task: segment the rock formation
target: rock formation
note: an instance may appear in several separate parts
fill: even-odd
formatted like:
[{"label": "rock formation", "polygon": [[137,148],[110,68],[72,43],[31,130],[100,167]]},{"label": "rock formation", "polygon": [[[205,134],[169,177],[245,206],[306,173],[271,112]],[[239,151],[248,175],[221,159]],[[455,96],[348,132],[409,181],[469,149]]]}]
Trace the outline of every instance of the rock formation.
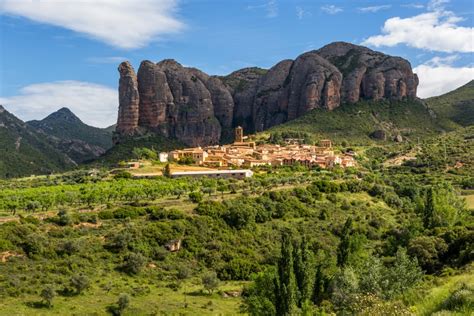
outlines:
[{"label": "rock formation", "polygon": [[231,139],[232,128],[239,125],[249,132],[260,131],[296,118],[315,108],[332,110],[344,103],[355,103],[361,99],[374,100],[400,100],[416,98],[418,79],[413,73],[409,62],[401,58],[389,56],[364,47],[342,42],[336,42],[317,50],[305,53],[293,60],[283,60],[268,70],[257,68],[247,68],[236,71],[227,76],[210,76],[197,69],[185,67],[173,60],[164,60],[156,64],[149,61],[142,62],[136,76],[129,62],[124,62],[119,67],[120,76],[119,89],[119,116],[116,130],[119,137],[147,132],[153,132],[177,139],[190,146],[214,144]]},{"label": "rock formation", "polygon": [[116,131],[120,134],[132,134],[138,127],[139,105],[139,97],[137,77],[133,68],[129,62],[122,62],[119,67],[120,78],[119,83],[119,111]]}]

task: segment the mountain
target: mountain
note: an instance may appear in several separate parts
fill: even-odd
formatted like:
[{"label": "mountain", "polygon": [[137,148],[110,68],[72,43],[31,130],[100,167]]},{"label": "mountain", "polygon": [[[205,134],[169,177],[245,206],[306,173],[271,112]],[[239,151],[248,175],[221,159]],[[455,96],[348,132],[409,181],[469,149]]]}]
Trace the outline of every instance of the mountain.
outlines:
[{"label": "mountain", "polygon": [[105,153],[112,145],[112,133],[105,129],[96,128],[85,124],[73,113],[67,108],[63,108],[51,114],[42,120],[36,120],[27,122],[27,124],[42,133],[53,147],[64,153],[74,161],[78,163],[94,159]]},{"label": "mountain", "polygon": [[268,70],[257,68],[247,68],[239,70],[227,76],[210,76],[197,69],[185,67],[173,60],[164,60],[156,64],[149,61],[142,61],[137,75],[128,61],[119,66],[120,77],[119,86],[119,110],[116,140],[118,142],[125,137],[151,132],[179,140],[189,146],[206,145],[230,140],[232,128],[241,124],[247,132],[258,132],[300,117],[314,109],[329,111],[339,108],[343,104],[353,104],[361,100],[391,100],[398,101],[415,99],[418,79],[413,73],[409,62],[399,57],[393,57],[364,47],[342,42],[336,42],[317,50],[305,53],[292,60],[283,60]]},{"label": "mountain", "polygon": [[0,106],[0,178],[9,177],[14,177],[33,174],[42,174],[60,171],[75,166],[75,164],[72,160],[49,143],[42,133],[39,132],[30,125],[25,123],[10,113]]},{"label": "mountain", "polygon": [[443,95],[426,99],[426,102],[434,111],[448,126],[452,126],[449,121],[451,121],[462,126],[469,126],[474,124],[474,79],[472,81],[457,89]]}]

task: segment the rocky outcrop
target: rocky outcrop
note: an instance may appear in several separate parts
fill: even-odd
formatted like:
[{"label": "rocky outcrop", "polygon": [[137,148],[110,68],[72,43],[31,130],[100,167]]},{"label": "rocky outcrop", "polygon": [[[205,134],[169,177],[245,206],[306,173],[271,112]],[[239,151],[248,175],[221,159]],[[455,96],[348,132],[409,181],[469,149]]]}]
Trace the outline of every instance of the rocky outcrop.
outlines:
[{"label": "rocky outcrop", "polygon": [[326,59],[336,66],[342,74],[343,78],[341,92],[342,102],[354,103],[361,99],[371,99],[375,100],[386,99],[390,99],[401,100],[405,98],[415,98],[418,81],[417,75],[413,73],[409,62],[399,57],[392,57],[379,52],[376,52],[365,47],[343,42],[336,42],[325,46],[317,51],[317,54]]},{"label": "rocky outcrop", "polygon": [[298,57],[293,64],[289,77],[288,108],[288,120],[296,118],[313,109],[318,108],[324,108],[331,110],[340,105],[340,89],[342,78],[341,74],[336,67],[320,56],[315,52],[309,52]]},{"label": "rocky outcrop", "polygon": [[128,135],[136,133],[152,132],[178,139],[188,145],[193,146],[215,144],[221,141],[230,141],[232,137],[232,128],[239,125],[249,132],[260,131],[296,118],[316,108],[332,110],[344,103],[355,103],[362,99],[373,100],[399,100],[416,98],[418,79],[413,73],[409,62],[401,58],[389,56],[364,47],[342,42],[336,42],[317,50],[305,53],[292,60],[283,60],[268,70],[253,67],[236,71],[227,76],[209,76],[198,69],[185,67],[173,60],[164,60],[156,64],[149,61],[142,62],[136,77],[130,64],[126,61],[119,66],[120,77],[119,90],[120,105],[117,129],[118,135]]},{"label": "rocky outcrop", "polygon": [[133,68],[129,62],[122,62],[119,67],[120,78],[119,83],[119,110],[116,131],[121,134],[132,134],[138,127],[139,119],[139,95],[137,77]]}]

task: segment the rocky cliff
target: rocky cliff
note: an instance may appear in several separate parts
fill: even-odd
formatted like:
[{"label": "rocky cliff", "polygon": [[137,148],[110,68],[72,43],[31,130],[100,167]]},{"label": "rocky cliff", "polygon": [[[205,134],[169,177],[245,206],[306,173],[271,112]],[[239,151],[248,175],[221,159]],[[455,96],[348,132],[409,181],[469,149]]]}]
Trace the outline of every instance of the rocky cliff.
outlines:
[{"label": "rocky cliff", "polygon": [[116,130],[118,142],[122,136],[152,132],[175,138],[190,146],[205,145],[231,140],[232,128],[241,124],[247,132],[260,131],[296,118],[315,108],[322,108],[332,110],[344,103],[355,103],[361,99],[378,100],[400,100],[416,98],[418,78],[412,71],[410,63],[402,58],[389,56],[364,47],[342,42],[336,42],[317,50],[305,53],[292,60],[283,60],[268,70],[257,68],[247,68],[236,71],[227,76],[210,76],[194,68],[184,67],[173,60],[164,60],[156,64],[149,61],[142,61],[137,75],[127,61],[119,66],[120,77],[119,88],[119,116]]}]

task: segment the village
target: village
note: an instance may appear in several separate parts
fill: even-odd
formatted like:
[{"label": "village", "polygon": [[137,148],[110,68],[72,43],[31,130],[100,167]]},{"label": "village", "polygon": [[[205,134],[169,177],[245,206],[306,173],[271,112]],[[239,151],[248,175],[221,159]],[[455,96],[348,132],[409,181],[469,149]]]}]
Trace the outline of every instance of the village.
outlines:
[{"label": "village", "polygon": [[172,172],[171,176],[175,178],[187,176],[197,177],[201,176],[245,178],[254,175],[250,168],[261,166],[291,166],[298,165],[310,168],[314,167],[327,168],[338,166],[343,168],[355,166],[354,153],[341,155],[335,154],[331,140],[326,139],[319,141],[319,146],[300,144],[296,139],[287,139],[287,144],[283,146],[276,144],[263,144],[259,145],[245,137],[243,128],[239,126],[235,130],[233,144],[191,148],[159,153],[159,160],[163,163],[185,163],[206,168],[202,170],[182,171]]}]

